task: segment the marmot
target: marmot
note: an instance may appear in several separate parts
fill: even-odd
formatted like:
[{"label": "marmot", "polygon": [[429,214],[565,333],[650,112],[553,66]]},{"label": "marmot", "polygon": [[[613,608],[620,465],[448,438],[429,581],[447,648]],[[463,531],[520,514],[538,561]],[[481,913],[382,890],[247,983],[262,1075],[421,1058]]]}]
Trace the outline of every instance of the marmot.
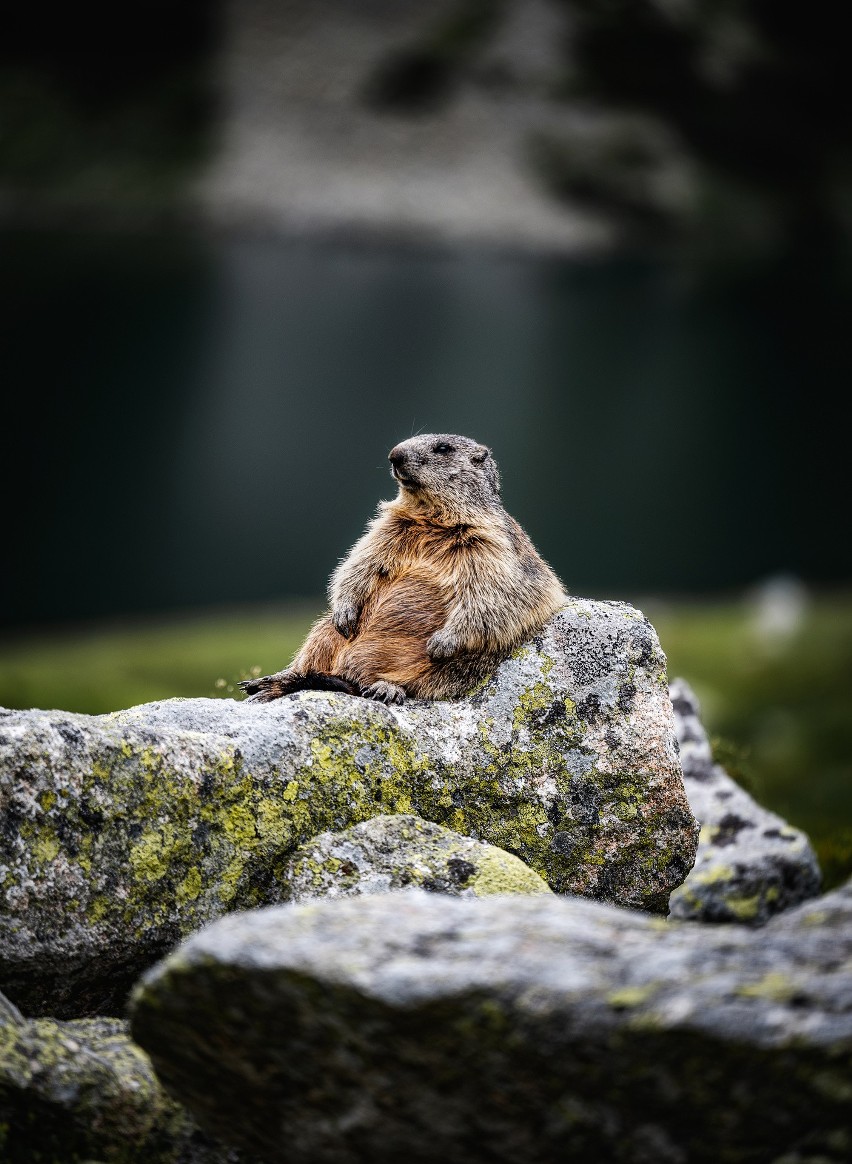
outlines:
[{"label": "marmot", "polygon": [[389,703],[402,703],[405,698],[448,699],[465,696],[523,641],[538,632],[567,599],[561,584],[518,523],[504,511],[500,499],[498,470],[489,449],[464,436],[428,433],[404,441],[390,451],[391,473],[400,486],[396,500],[382,503],[375,518],[329,580],[330,611],[316,623],[289,667],[280,673],[242,683],[252,702],[266,702],[303,689],[338,690]]}]

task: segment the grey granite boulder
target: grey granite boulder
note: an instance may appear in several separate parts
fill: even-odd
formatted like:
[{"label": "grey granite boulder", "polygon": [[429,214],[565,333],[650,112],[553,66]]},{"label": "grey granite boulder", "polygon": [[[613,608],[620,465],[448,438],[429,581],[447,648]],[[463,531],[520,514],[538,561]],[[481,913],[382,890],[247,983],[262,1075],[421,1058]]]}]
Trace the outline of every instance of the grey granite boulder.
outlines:
[{"label": "grey granite boulder", "polygon": [[817,858],[806,835],[760,805],[713,760],[710,744],[700,719],[698,700],[684,679],[675,679],[670,687],[686,791],[692,808],[701,826],[696,864],[686,880],[670,897],[671,917],[709,922],[737,922],[753,925],[763,925],[772,915],[819,893],[821,876]]},{"label": "grey granite boulder", "polygon": [[417,891],[276,907],[224,919],[195,936],[147,975],[133,997],[132,1028],[167,1087],[193,1110],[202,1126],[275,1164],[397,1164],[480,1164],[560,1161],[695,1164],[841,1163],[852,1155],[852,889],[848,888],[774,918],[763,930],[669,922],[595,902],[551,896],[458,900]]},{"label": "grey granite boulder", "polygon": [[412,887],[470,898],[509,893],[539,894],[551,892],[545,882],[515,855],[409,814],[378,816],[338,833],[322,833],[296,850],[286,873],[286,900],[296,902],[323,896],[333,897],[386,892]]},{"label": "grey granite boulder", "polygon": [[112,1018],[57,1022],[46,1019],[27,1021],[0,994],[0,1159],[6,1164],[75,1164],[86,1161],[109,1161],[118,1164],[229,1164],[247,1160],[201,1133],[184,1109],[164,1093],[144,1052],[129,1039],[123,1022]]},{"label": "grey granite boulder", "polygon": [[185,935],[227,912],[282,900],[289,858],[298,846],[322,831],[339,830],[383,813],[412,813],[516,854],[559,892],[573,892],[665,914],[670,891],[683,880],[694,860],[698,829],[684,793],[662,653],[653,629],[639,612],[625,604],[571,600],[535,641],[525,645],[468,699],[413,703],[397,709],[342,694],[307,692],[262,706],[215,699],[167,700],[100,717],[40,711],[0,712],[0,987],[24,1010],[64,1017],[119,1012],[133,978]]}]

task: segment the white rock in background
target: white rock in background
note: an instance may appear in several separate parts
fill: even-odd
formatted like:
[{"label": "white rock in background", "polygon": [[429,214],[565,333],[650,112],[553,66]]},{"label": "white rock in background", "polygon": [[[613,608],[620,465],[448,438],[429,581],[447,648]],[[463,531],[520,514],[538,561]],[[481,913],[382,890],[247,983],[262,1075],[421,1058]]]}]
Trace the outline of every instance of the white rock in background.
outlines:
[{"label": "white rock in background", "polygon": [[685,679],[674,679],[670,687],[685,784],[690,804],[701,826],[696,864],[682,885],[673,892],[670,901],[671,917],[709,922],[736,922],[762,926],[772,915],[819,893],[821,877],[817,858],[806,835],[760,805],[713,760],[710,744],[700,719],[698,701]]}]

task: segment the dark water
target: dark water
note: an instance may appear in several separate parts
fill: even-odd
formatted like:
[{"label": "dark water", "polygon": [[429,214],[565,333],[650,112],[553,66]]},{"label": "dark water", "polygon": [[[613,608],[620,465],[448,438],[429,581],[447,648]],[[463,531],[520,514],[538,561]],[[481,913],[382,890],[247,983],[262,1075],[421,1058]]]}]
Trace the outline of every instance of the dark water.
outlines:
[{"label": "dark water", "polygon": [[111,614],[317,593],[380,499],[393,495],[384,457],[390,445],[418,430],[462,431],[492,445],[503,472],[505,501],[573,591],[613,597],[651,591],[706,591],[741,585],[782,569],[819,583],[846,580],[852,572],[848,526],[836,507],[846,489],[848,428],[841,408],[850,373],[847,303],[840,279],[824,266],[790,265],[747,277],[698,281],[653,264],[618,260],[593,265],[472,253],[431,253],[262,239],[28,235],[2,239],[4,557],[0,617],[6,626]]}]

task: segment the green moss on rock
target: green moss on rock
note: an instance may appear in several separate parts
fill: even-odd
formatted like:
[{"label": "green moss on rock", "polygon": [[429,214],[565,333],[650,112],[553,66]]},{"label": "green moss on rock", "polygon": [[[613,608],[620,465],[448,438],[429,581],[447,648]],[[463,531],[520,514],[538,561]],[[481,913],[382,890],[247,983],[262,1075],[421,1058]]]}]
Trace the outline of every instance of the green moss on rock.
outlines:
[{"label": "green moss on rock", "polygon": [[46,1019],[10,1021],[0,998],[0,1156],[5,1164],[86,1164],[96,1160],[115,1164],[224,1164],[227,1152],[201,1134],[187,1112],[164,1092],[145,1053],[128,1037],[125,1023],[111,1018],[58,1022]]},{"label": "green moss on rock", "polygon": [[493,1160],[660,1162],[764,1164],[781,1160],[847,1164],[852,1143],[852,892],[852,887],[775,918],[763,930],[665,921],[579,899],[545,895],[462,900],[415,892],[319,901],[225,918],[194,937],[146,976],[133,997],[133,1029],[175,1092],[232,1141],[280,1164],[331,1164],[349,1157],[353,1140],[351,1113],[357,1113],[357,1155],[370,1161],[424,1157],[462,1164],[489,1164]]},{"label": "green moss on rock", "polygon": [[670,685],[686,789],[693,810],[702,823],[695,867],[671,898],[672,916],[685,920],[763,925],[776,913],[818,893],[821,881],[817,858],[805,834],[788,826],[782,819],[756,803],[714,760],[710,743],[700,719],[697,699],[685,681],[679,678]]},{"label": "green moss on rock", "polygon": [[336,832],[387,814],[411,814],[512,853],[553,888],[664,914],[671,889],[682,880],[694,860],[696,827],[683,792],[662,654],[652,629],[631,607],[572,599],[538,639],[519,650],[469,699],[408,704],[396,710],[341,694],[306,692],[262,707],[223,700],[168,700],[97,718],[54,712],[7,712],[0,717],[0,810],[6,825],[0,837],[0,985],[32,1014],[48,1004],[58,1017],[120,1011],[127,987],[137,974],[181,938],[225,913],[280,901],[286,894],[289,861],[298,847],[322,832]]},{"label": "green moss on rock", "polygon": [[520,859],[495,847],[475,840],[409,814],[378,816],[337,833],[322,833],[296,850],[286,873],[286,896],[292,902],[323,896],[346,896],[387,892],[413,887],[460,896],[478,897],[510,893],[533,894],[551,892],[545,882]]}]

